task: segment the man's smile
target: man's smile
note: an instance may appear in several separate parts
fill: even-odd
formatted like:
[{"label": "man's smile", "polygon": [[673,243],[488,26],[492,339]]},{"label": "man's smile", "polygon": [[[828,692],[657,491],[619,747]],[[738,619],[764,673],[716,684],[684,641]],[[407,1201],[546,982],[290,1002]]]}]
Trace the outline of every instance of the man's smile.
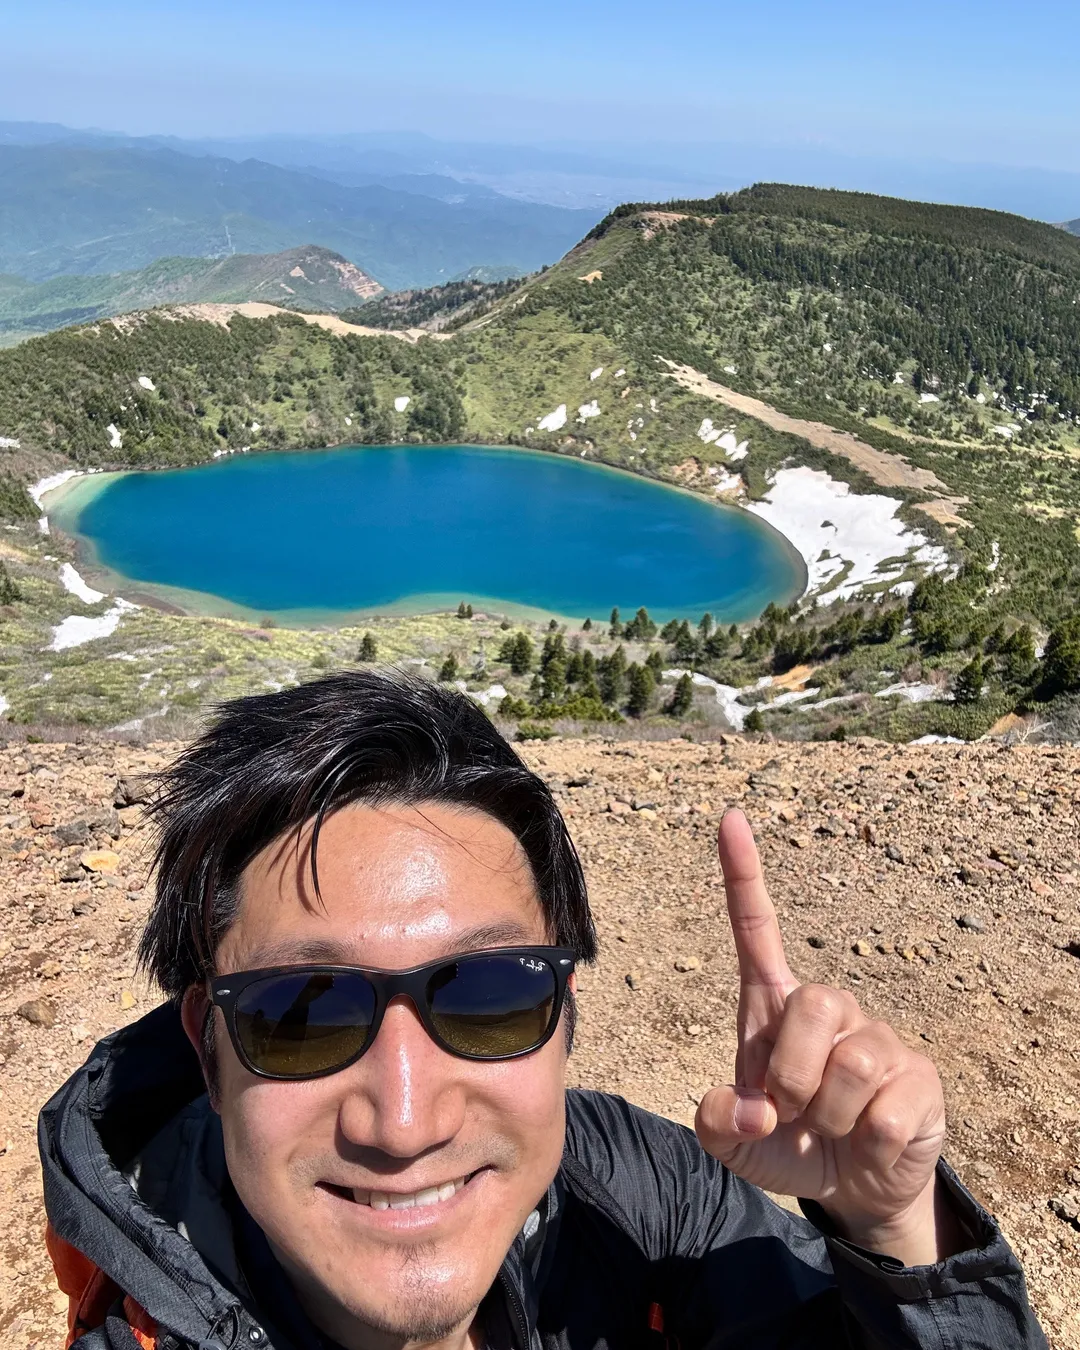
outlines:
[{"label": "man's smile", "polygon": [[460,1207],[460,1203],[472,1198],[496,1169],[486,1166],[464,1175],[411,1190],[343,1186],[328,1182],[319,1182],[316,1188],[340,1201],[347,1203],[361,1221],[378,1222],[380,1226],[417,1228],[440,1222]]}]

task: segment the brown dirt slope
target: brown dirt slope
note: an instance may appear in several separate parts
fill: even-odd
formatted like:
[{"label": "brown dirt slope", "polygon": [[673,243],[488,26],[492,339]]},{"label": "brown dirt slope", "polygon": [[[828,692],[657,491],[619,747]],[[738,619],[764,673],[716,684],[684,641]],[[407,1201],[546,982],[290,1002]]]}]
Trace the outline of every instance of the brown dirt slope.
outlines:
[{"label": "brown dirt slope", "polygon": [[967,500],[947,495],[947,486],[932,471],[914,467],[901,456],[880,450],[859,439],[852,433],[838,430],[826,424],[793,417],[756,398],[731,390],[690,367],[664,360],[674,380],[690,391],[723,403],[736,411],[755,418],[773,428],[803,438],[819,448],[844,457],[882,486],[932,491],[946,489],[940,497],[919,504],[918,508],[947,526],[966,525],[957,508]]},{"label": "brown dirt slope", "polygon": [[[750,744],[730,737],[730,744],[563,742],[525,748],[528,759],[552,782],[582,852],[603,944],[600,963],[582,975],[581,1031],[571,1076],[687,1122],[706,1087],[731,1077],[736,990],[735,967],[713,852],[714,827],[725,805],[741,803],[757,829],[793,968],[800,977],[853,988],[869,1014],[889,1020],[907,1042],[935,1058],[944,1080],[951,1121],[947,1154],[971,1188],[996,1213],[1025,1263],[1037,1309],[1055,1350],[1080,1347],[1080,1048],[1080,861],[1077,857],[1080,751],[1029,747]],[[0,1343],[8,1350],[59,1346],[63,1319],[40,1244],[42,1217],[33,1125],[37,1110],[101,1035],[148,1009],[154,997],[135,977],[132,954],[148,901],[145,830],[120,781],[161,766],[178,746],[14,745],[0,752],[0,1177]],[[47,1026],[31,1024],[17,1009],[42,999]],[[675,961],[686,955],[701,963],[680,974]]]}]

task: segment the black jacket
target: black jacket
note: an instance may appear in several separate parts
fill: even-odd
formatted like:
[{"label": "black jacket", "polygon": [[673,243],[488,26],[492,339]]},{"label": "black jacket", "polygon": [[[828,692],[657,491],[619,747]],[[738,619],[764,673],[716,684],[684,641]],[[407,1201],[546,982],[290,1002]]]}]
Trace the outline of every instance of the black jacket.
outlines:
[{"label": "black jacket", "polygon": [[[806,1219],[788,1213],[705,1154],[690,1131],[599,1092],[570,1091],[564,1161],[539,1210],[508,1254],[485,1308],[485,1329],[498,1350],[666,1350],[826,1350],[911,1350],[1020,1350],[1047,1345],[1028,1305],[1022,1271],[997,1227],[943,1163],[940,1171],[971,1238],[970,1249],[932,1267],[907,1268],[834,1237],[820,1208],[805,1202]],[[39,1129],[47,1211],[55,1234],[90,1259],[120,1291],[105,1318],[75,1342],[79,1350],[138,1350],[129,1325],[132,1300],[157,1323],[157,1350],[310,1350],[317,1338],[297,1331],[285,1298],[268,1296],[227,1179],[217,1120],[207,1105],[198,1067],[174,1008],[166,1005],[106,1039],[42,1111]]]}]

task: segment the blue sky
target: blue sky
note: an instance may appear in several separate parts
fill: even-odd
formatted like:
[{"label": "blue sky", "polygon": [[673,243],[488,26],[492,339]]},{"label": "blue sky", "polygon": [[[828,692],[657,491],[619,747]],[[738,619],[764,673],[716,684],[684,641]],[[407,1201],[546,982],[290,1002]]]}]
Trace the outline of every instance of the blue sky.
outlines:
[{"label": "blue sky", "polygon": [[725,0],[558,0],[540,6],[493,0],[350,1],[198,0],[167,4],[130,0],[39,0],[18,5],[6,0],[0,118],[184,135],[244,134],[265,131],[340,132],[410,128],[449,138],[610,142],[735,141],[810,144],[857,154],[916,156],[1080,171],[1080,101],[1076,97],[1075,53],[1080,49],[1080,5],[1076,0],[1031,0],[1023,7],[997,0],[904,0],[896,5],[842,0],[730,4]]}]

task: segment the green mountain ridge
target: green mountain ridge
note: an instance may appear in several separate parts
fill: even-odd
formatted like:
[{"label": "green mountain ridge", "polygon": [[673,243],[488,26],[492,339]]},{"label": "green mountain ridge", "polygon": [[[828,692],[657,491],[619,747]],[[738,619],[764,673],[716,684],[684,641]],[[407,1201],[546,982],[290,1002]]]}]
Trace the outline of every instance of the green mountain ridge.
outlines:
[{"label": "green mountain ridge", "polygon": [[266,255],[235,254],[224,258],[162,258],[140,270],[104,275],[58,277],[39,284],[16,277],[0,276],[0,346],[35,334],[147,308],[203,302],[263,301],[280,305],[337,312],[382,294],[382,287],[342,256],[314,245]]}]

